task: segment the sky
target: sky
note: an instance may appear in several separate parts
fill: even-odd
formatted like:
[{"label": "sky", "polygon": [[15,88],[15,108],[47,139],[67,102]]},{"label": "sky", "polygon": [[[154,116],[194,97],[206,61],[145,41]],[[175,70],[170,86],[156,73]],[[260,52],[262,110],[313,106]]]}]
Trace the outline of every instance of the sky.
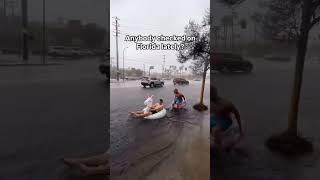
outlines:
[{"label": "sky", "polygon": [[[46,0],[46,19],[49,21],[54,21],[61,17],[68,19],[79,19],[85,22],[90,22],[97,23],[105,27],[107,26],[107,12],[109,0]],[[28,12],[30,20],[42,20],[42,10],[43,0],[28,0],[28,6],[29,12]]]},{"label": "sky", "polygon": [[[194,20],[197,22],[201,23],[206,11],[208,11],[210,7],[210,0],[130,0],[110,0],[110,52],[112,63],[116,65],[116,38],[112,32],[115,31],[114,20],[112,17],[117,16],[120,20],[118,21],[120,25],[119,29],[121,33],[119,37],[119,62],[121,69],[123,66],[123,48],[128,47],[124,52],[125,61],[124,66],[126,68],[131,67],[143,69],[145,64],[146,71],[149,66],[156,66],[154,71],[161,72],[162,70],[163,63],[167,69],[170,65],[183,66],[177,62],[177,51],[169,50],[137,50],[134,42],[125,42],[123,38],[127,35],[150,35],[148,34],[157,35],[174,35],[172,34],[183,35],[184,27],[188,24],[189,20]],[[190,63],[184,65],[184,67],[188,67]],[[165,54],[165,64],[163,62]]]}]

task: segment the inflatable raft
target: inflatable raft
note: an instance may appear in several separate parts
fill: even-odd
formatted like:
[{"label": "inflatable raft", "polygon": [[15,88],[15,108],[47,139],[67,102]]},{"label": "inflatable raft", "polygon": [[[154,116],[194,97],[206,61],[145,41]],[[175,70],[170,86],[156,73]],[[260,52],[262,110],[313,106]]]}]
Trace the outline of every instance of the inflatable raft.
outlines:
[{"label": "inflatable raft", "polygon": [[165,117],[167,112],[165,108],[162,109],[162,110],[154,114],[144,117],[144,119],[159,119]]}]

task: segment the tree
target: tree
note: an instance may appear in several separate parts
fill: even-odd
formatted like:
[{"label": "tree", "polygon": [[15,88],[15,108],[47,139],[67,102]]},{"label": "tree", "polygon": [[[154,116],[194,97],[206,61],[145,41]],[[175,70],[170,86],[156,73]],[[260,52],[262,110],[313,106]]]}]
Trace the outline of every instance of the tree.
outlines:
[{"label": "tree", "polygon": [[261,23],[262,21],[262,15],[260,13],[256,12],[254,13],[250,16],[250,17],[254,24],[254,42],[256,45],[257,33],[257,24]]},{"label": "tree", "polygon": [[[289,40],[292,38],[296,39],[296,58],[295,71],[291,98],[290,109],[288,116],[288,125],[287,130],[283,133],[271,136],[267,141],[267,146],[271,149],[286,153],[297,154],[313,151],[313,145],[304,138],[299,137],[298,132],[298,125],[297,127],[300,95],[301,88],[303,77],[303,73],[305,58],[307,52],[309,33],[312,28],[320,22],[320,0],[270,0],[265,2],[268,8],[266,15],[264,21],[264,28],[266,28],[272,37],[276,37],[285,33],[285,37]],[[232,5],[244,0],[220,0],[223,4]]]},{"label": "tree", "polygon": [[227,49],[228,33],[228,27],[231,26],[232,21],[232,17],[230,16],[223,16],[220,21],[221,21],[222,27],[223,25],[223,29],[224,35],[223,34],[224,38],[224,43],[225,49]]},{"label": "tree", "polygon": [[289,1],[281,0],[271,0],[269,6],[269,14],[277,13],[281,14],[280,9],[286,10],[289,12],[283,12],[286,17],[288,22],[294,18],[297,24],[291,26],[294,34],[297,39],[296,44],[297,51],[296,54],[296,59],[294,79],[291,98],[290,109],[288,117],[288,126],[287,130],[279,135],[275,135],[268,139],[267,143],[268,147],[278,150],[284,150],[282,148],[286,147],[285,150],[286,152],[297,153],[303,153],[307,152],[312,151],[313,147],[311,143],[307,142],[304,138],[299,137],[298,132],[298,117],[300,94],[303,78],[303,73],[305,58],[307,51],[309,35],[310,30],[317,24],[320,22],[320,0],[293,0]]},{"label": "tree", "polygon": [[263,36],[267,39],[275,40],[284,42],[284,41],[289,43],[297,41],[297,36],[299,33],[299,26],[301,16],[301,12],[298,7],[296,3],[302,0],[291,0],[287,1],[281,0],[273,0],[267,1],[261,5],[265,7],[269,10],[265,14],[262,20],[262,24]]},{"label": "tree", "polygon": [[227,6],[231,9],[231,48],[233,52],[234,48],[234,19],[237,18],[237,14],[234,9],[236,5],[238,5],[245,1],[246,0],[219,0],[221,3]]},{"label": "tree", "polygon": [[199,24],[194,21],[190,20],[188,25],[186,25],[185,30],[185,35],[191,37],[195,37],[196,39],[194,42],[185,40],[187,41],[181,42],[185,44],[185,48],[179,51],[178,58],[179,63],[184,63],[190,60],[192,60],[193,67],[194,66],[199,66],[203,68],[202,86],[201,89],[200,97],[200,101],[198,104],[194,105],[194,108],[201,111],[204,110],[208,110],[207,106],[205,106],[203,102],[204,94],[205,83],[207,71],[210,67],[210,38],[209,34],[210,30],[210,17],[209,12],[207,12],[201,24]]}]

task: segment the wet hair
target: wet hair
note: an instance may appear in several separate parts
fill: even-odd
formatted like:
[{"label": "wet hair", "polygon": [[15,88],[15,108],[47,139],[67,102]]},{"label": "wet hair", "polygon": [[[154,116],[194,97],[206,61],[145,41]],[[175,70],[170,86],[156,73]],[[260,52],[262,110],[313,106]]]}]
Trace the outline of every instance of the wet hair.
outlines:
[{"label": "wet hair", "polygon": [[163,103],[163,99],[159,99],[160,102]]},{"label": "wet hair", "polygon": [[178,89],[174,89],[173,93],[174,91],[174,93],[178,93]]}]

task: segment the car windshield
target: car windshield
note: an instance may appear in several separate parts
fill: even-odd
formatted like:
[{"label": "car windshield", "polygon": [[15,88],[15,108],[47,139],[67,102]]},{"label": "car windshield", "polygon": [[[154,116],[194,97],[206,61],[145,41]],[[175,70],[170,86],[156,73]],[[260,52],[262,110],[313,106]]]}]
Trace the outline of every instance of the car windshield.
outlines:
[{"label": "car windshield", "polygon": [[150,78],[147,77],[143,77],[142,80],[148,80]]},{"label": "car windshield", "polygon": [[153,77],[152,76],[151,80],[157,80],[157,78]]}]

